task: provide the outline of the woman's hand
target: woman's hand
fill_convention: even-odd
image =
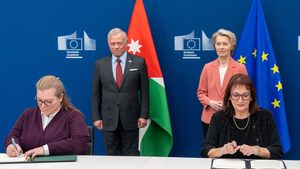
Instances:
[[[222,147],[222,151],[221,149],[223,155],[228,154],[235,154],[237,150],[241,149],[239,148],[241,147],[236,145],[238,144],[234,141],[231,142],[226,144]]]
[[[23,152],[21,148],[17,143],[16,145],[17,149],[12,145],[14,144],[11,144],[7,146],[6,152],[9,157],[16,157]]]
[[[220,101],[210,100],[208,104],[209,106],[218,111],[222,110],[223,106],[223,101]]]
[[[256,146],[251,146],[244,144],[240,146],[240,151],[243,155],[248,156],[253,155],[260,156],[260,147]]]
[[[222,156],[226,154],[235,154],[238,149],[239,151],[240,146],[237,146],[237,143],[234,141],[231,142],[226,144],[222,147],[216,148],[214,148],[209,151],[207,156],[210,158],[217,158]]]
[[[28,151],[25,153],[25,157],[29,157],[33,158],[37,156],[44,156],[45,154],[44,148],[42,147],[39,147],[32,149]]]

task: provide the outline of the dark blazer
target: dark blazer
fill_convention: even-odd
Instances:
[[[124,71],[122,84],[119,90],[117,86],[113,75],[112,66],[112,56],[106,57],[98,60],[95,64],[93,81],[92,104],[92,117],[93,121],[99,120],[103,120],[103,131],[114,131],[117,127],[120,119],[121,124],[125,130],[130,130],[137,129],[137,124],[138,118],[148,118],[149,114],[149,83],[147,69],[146,64],[144,59],[140,57],[128,54]]]
[[[281,158],[283,154],[279,136],[277,130],[274,119],[273,118],[272,113],[264,109],[260,109],[260,110],[256,112],[250,116],[249,126],[251,131],[251,136],[255,138],[255,143],[248,141],[247,145],[257,145],[261,147],[264,147],[268,149],[271,155],[271,159],[277,159]],[[238,129],[234,125],[232,116],[228,116],[226,113],[221,111],[222,112],[217,112],[213,115],[211,120],[206,138],[202,146],[202,150],[201,154],[203,157],[207,157],[209,151],[213,148],[223,147],[223,145],[233,141],[234,140],[236,141]],[[248,156],[244,156],[238,152],[236,154],[230,155],[223,155],[222,158],[260,158],[254,155]]]

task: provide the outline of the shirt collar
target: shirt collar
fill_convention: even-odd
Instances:
[[[122,63],[125,63],[127,58],[127,52],[124,52],[119,58],[113,55],[112,56],[113,63],[115,63],[117,59],[120,59]]]
[[[61,110],[61,106],[56,112],[48,116],[43,113],[45,112],[41,112],[41,115],[45,117],[52,118]]]

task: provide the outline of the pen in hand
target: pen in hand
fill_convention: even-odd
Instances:
[[[17,156],[18,158],[19,154],[16,143],[13,137],[11,140],[14,147],[16,151]]]

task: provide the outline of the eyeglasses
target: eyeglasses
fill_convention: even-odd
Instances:
[[[39,105],[45,104],[43,105],[48,106],[49,106],[53,103],[54,99],[49,99],[43,100],[37,97],[35,97],[35,99]]]
[[[231,98],[230,96],[231,100],[236,101],[238,101],[241,97],[243,101],[248,101],[249,100],[251,96],[250,92],[246,92],[241,94],[234,92],[235,93],[231,93]]]

